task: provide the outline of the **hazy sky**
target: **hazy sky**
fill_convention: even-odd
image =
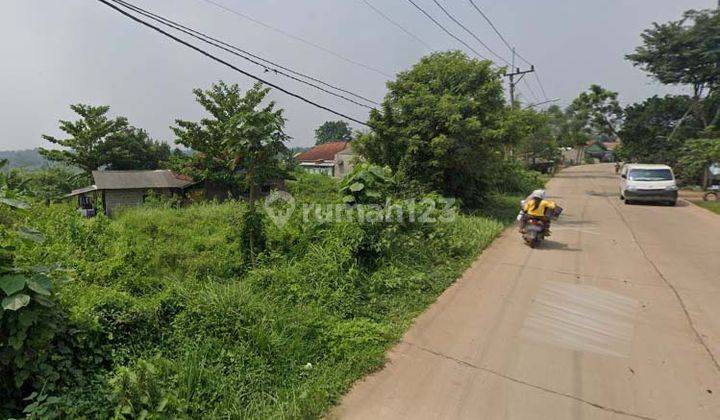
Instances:
[[[0,129],[0,150],[43,147],[42,133],[58,135],[57,120],[73,118],[69,103],[108,104],[112,114],[127,116],[133,125],[147,129],[153,137],[173,143],[170,127],[176,118],[197,119],[204,114],[190,91],[221,79],[247,88],[253,83],[250,79],[138,25],[95,0],[0,0]],[[716,0],[475,0],[522,55],[535,63],[549,97],[560,98],[563,105],[594,82],[620,92],[624,104],[669,91],[626,62],[622,57],[640,43],[640,32],[654,23],[678,18],[684,9],[716,7]],[[380,17],[360,0],[213,0],[224,5],[389,74],[408,68],[429,50]],[[385,76],[358,67],[223,10],[203,0],[127,0],[135,4],[232,43],[254,53],[379,101],[385,93]],[[461,48],[459,44],[436,27],[406,0],[367,0],[437,50]],[[287,131],[293,138],[291,145],[312,145],[313,130],[322,122],[337,117],[276,92],[273,97],[286,111]],[[367,111],[278,76],[224,53],[217,53],[242,68],[364,121]],[[497,52],[510,60],[510,53],[466,0],[439,0]],[[414,0],[482,54],[483,48],[445,17],[431,0]],[[523,83],[519,87],[524,102],[537,101]],[[528,79],[537,96],[542,94],[533,77]]]

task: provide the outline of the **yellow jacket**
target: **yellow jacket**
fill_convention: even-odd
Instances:
[[[549,210],[553,210],[556,208],[556,204],[552,201],[548,200],[542,200],[536,208],[534,199],[531,199],[526,201],[525,205],[523,210],[530,216],[535,217],[546,217],[546,212]]]

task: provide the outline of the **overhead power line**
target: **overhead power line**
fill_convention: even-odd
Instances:
[[[170,39],[187,47],[203,55],[236,71],[259,82],[313,106],[364,126],[368,126],[366,123],[350,116],[323,105],[317,103],[300,95],[290,91],[241,69],[234,65],[184,40],[177,37],[154,25],[122,9],[106,0],[96,0],[141,25],[148,27]]]
[[[545,89],[541,80],[537,72],[536,71],[535,76],[535,77],[540,88],[543,96],[547,101],[548,97],[545,90]]]
[[[531,86],[527,81],[528,80],[523,78],[522,80],[524,84],[528,90],[531,94],[533,98],[536,102],[540,100]]]
[[[517,52],[516,50],[507,40],[502,34],[489,16],[478,6],[474,0],[468,0],[473,7],[483,18],[490,26],[500,39],[505,45],[513,54],[513,56],[517,56],[519,58],[528,65],[533,66],[533,63],[532,63]],[[544,98],[547,100],[548,98],[542,82],[539,75],[537,70],[534,75],[540,88]]]
[[[383,71],[361,62],[354,60],[323,46],[305,39],[270,25],[234,9],[232,9],[222,4],[212,0],[198,0],[212,5],[225,11],[252,22],[265,28],[302,43],[324,52],[351,64],[358,66],[381,75],[387,78],[393,78],[393,76]]]
[[[429,51],[434,49],[428,44],[420,38],[408,30],[388,16],[376,7],[366,0],[361,0],[363,3],[377,14],[415,40],[425,46]]]
[[[302,79],[294,76],[292,74],[308,79],[338,91],[343,92],[370,103],[378,105],[378,103],[362,96],[330,84],[316,78],[306,75],[258,56],[240,48],[183,25],[174,21],[134,5],[123,0],[109,0],[115,3],[119,4],[163,25],[170,27],[192,37],[200,40],[210,45],[214,46],[259,66],[268,71],[272,70],[274,73],[279,74],[354,104],[369,109],[374,109],[372,107]]]
[[[469,34],[487,50],[494,56],[496,57],[506,64],[512,67],[512,63],[511,63],[503,57],[498,54],[494,51],[481,39],[473,32],[469,29],[456,18],[440,3],[436,0],[432,0],[443,12],[443,13],[466,32]]]
[[[470,50],[474,53],[479,57],[483,59],[488,59],[460,38],[454,34],[446,28],[438,21],[431,15],[422,8],[416,3],[412,0],[406,0],[410,3],[418,10],[429,19],[437,26],[447,34]]]

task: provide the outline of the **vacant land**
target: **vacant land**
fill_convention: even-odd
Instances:
[[[267,221],[268,250],[254,266],[247,261],[237,240],[245,204],[237,202],[199,204],[178,209],[165,202],[125,211],[118,219],[81,219],[70,205],[38,206],[26,221],[47,236],[43,244],[28,244],[18,252],[23,264],[31,265],[54,261],[71,272],[57,292],[63,312],[81,334],[79,351],[93,356],[64,388],[52,393],[54,409],[67,416],[141,415],[145,413],[197,417],[316,417],[325,412],[354,381],[383,364],[385,351],[398,340],[414,318],[451,284],[514,216],[518,198],[500,196],[491,203],[495,217],[458,215],[454,222],[419,226],[369,225],[341,222],[301,222],[298,211],[282,229]],[[299,202],[339,202],[336,186],[331,180],[308,176],[290,186]]]

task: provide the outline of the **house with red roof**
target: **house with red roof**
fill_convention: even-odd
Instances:
[[[310,149],[295,156],[301,167],[309,172],[319,173],[338,178],[342,178],[352,171],[357,156],[352,149],[351,142],[347,141],[335,141],[318,145]]]

